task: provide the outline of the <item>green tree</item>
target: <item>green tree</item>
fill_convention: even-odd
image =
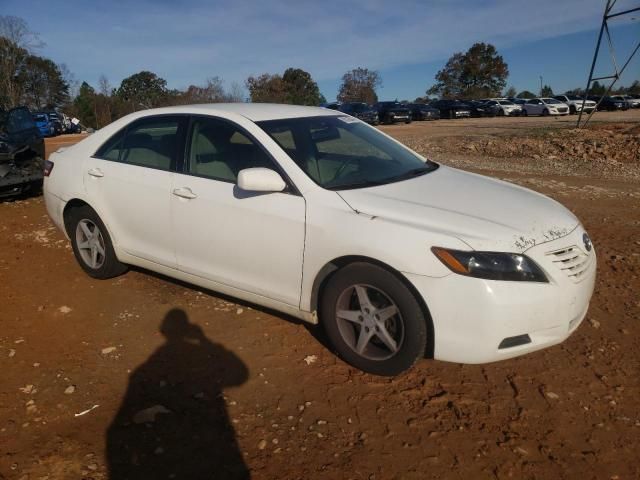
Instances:
[[[337,98],[340,102],[364,102],[370,104],[376,103],[378,99],[376,90],[382,85],[382,80],[380,74],[376,71],[365,68],[359,67],[344,74]]]
[[[640,81],[638,80],[634,80],[628,88],[627,86],[627,94],[634,95],[640,95]]]
[[[503,96],[506,97],[515,97],[517,93],[517,91],[514,86],[510,86],[504,93]]]
[[[529,99],[534,98],[537,96],[535,94],[527,90],[526,90],[519,92],[516,97],[518,98],[525,99]]]
[[[548,85],[544,85],[541,90],[540,95],[542,97],[552,97],[554,94],[552,88]]]
[[[281,76],[277,74],[273,75],[265,73],[257,77],[250,76],[246,81],[246,88],[249,90],[251,101],[255,103],[286,103],[287,99],[287,94],[285,85]]]
[[[21,102],[26,105],[32,108],[37,109],[47,108],[51,109],[59,107],[66,103],[69,99],[69,86],[64,79],[60,69],[52,60],[40,56],[29,55],[25,60],[17,76],[17,80],[20,85],[22,91]]]
[[[299,68],[287,68],[282,76],[282,80],[286,94],[286,104],[318,106],[321,102],[321,98],[318,86],[309,73]]]
[[[508,66],[492,44],[476,43],[466,53],[458,52],[451,56],[443,69],[435,75],[436,83],[426,91],[427,95],[437,95],[443,98],[456,98],[465,99],[497,96],[506,87],[506,80],[509,74]]]
[[[606,89],[605,85],[602,84],[601,85],[599,81],[595,81],[591,86],[590,90],[589,88],[589,93],[592,95],[604,95],[607,89]]]
[[[79,92],[73,102],[74,112],[82,124],[87,127],[97,128],[98,127],[96,119],[96,93],[93,87],[92,87],[84,80],[79,88]]]
[[[163,105],[168,99],[167,81],[150,71],[142,71],[122,80],[121,84],[116,93],[118,97],[124,100],[134,110],[151,108]]]
[[[576,95],[580,96],[584,95],[584,89],[578,87],[570,90],[568,90],[563,94],[568,95]]]

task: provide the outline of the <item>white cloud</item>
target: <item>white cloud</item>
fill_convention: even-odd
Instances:
[[[172,86],[181,87],[213,75],[222,75],[225,79],[242,81],[250,74],[281,71],[290,65],[309,70],[317,80],[334,79],[355,66],[383,69],[447,58],[453,52],[467,49],[474,41],[490,41],[500,48],[598,27],[604,3],[599,0],[472,0],[397,0],[313,1],[271,0],[267,2],[226,1],[166,2],[150,0],[146,2],[120,3],[117,8],[100,7],[97,11],[88,11],[86,6],[76,4],[67,12],[62,9],[59,16],[67,15],[72,22],[48,24],[40,31],[49,38],[45,38],[53,57],[70,65],[73,70],[91,72],[97,77],[101,72],[107,73],[113,82],[142,69],[150,69],[167,78]]]

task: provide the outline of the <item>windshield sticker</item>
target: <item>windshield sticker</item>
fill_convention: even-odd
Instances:
[[[339,116],[337,118],[345,123],[349,124],[354,123],[358,123],[359,121],[358,119],[350,116]]]

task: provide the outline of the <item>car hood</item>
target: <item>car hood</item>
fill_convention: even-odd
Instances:
[[[358,212],[390,221],[411,224],[424,229],[453,236],[463,241],[475,250],[523,252],[534,246],[566,236],[579,224],[578,218],[557,202],[545,196],[513,184],[447,167],[441,166],[437,170],[413,179],[375,187],[338,191],[340,195],[351,208]]]

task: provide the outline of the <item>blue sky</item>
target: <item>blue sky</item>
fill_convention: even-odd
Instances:
[[[129,0],[79,1],[0,0],[0,14],[23,17],[46,44],[40,53],[68,66],[78,80],[85,80],[94,85],[103,73],[115,87],[125,77],[144,69],[153,71],[167,80],[170,88],[184,88],[191,84],[203,84],[206,78],[217,75],[223,78],[228,87],[233,81],[243,84],[248,75],[281,72],[290,65],[310,71],[328,100],[335,98],[342,74],[353,67],[361,66],[379,70],[384,84],[379,93],[381,99],[412,99],[423,94],[434,81],[434,76],[453,52],[465,50],[476,41],[493,42],[508,63],[511,73],[507,83],[519,89],[539,90],[539,76],[557,92],[585,85],[605,0],[325,0],[321,1],[291,0],[250,1],[236,0]],[[612,34],[620,59],[629,52],[640,37],[640,19],[612,21]],[[640,77],[640,56],[635,57],[622,79],[624,85]],[[616,11],[638,5],[637,0],[618,0]],[[601,72],[609,70],[608,56],[602,54]]]

